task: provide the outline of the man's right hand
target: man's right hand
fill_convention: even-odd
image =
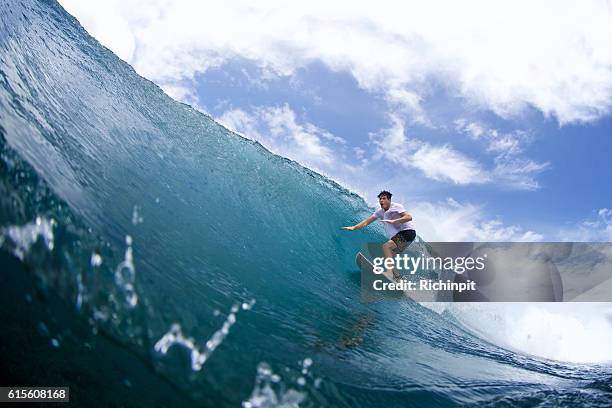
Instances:
[[[346,226],[348,227],[343,227],[340,229],[352,231],[355,230],[355,226]]]

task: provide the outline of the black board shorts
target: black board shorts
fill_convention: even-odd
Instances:
[[[403,230],[399,232],[390,238],[397,246],[397,252],[403,251],[411,242],[413,242],[416,237],[416,231],[412,229],[408,230]]]

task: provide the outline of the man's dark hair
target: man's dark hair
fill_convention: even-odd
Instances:
[[[384,190],[380,192],[377,197],[380,198],[382,197],[380,196],[385,196],[390,200],[393,194],[388,191]]]

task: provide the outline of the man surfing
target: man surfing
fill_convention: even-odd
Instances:
[[[405,211],[404,207],[400,204],[395,202],[391,202],[392,193],[388,191],[383,191],[378,194],[379,203],[381,208],[376,211],[368,218],[353,226],[342,227],[342,229],[351,231],[364,228],[373,222],[377,219],[381,219],[384,223],[385,232],[390,239],[382,245],[385,258],[393,258],[393,256],[405,250],[416,237],[416,232],[412,223],[412,216]],[[394,280],[399,281],[401,278],[400,274],[393,268],[388,268],[388,276],[393,276]]]

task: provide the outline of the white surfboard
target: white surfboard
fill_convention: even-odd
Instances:
[[[389,282],[395,282],[391,274],[387,271],[381,274],[374,274],[374,266],[368,258],[359,251],[356,256],[356,263],[362,272],[362,277],[361,281],[362,289],[362,295],[364,292],[372,292],[372,285],[374,281],[382,278],[387,280]],[[395,293],[401,297],[405,297],[409,299],[412,299],[408,291],[395,291],[392,293]],[[371,301],[375,299],[368,298],[364,301]],[[387,299],[390,296],[386,295]]]
[[[370,260],[365,255],[360,252],[358,252],[356,256],[356,262],[362,272],[361,286],[362,288],[362,301],[368,302],[368,301],[384,299],[385,298],[389,299],[389,292],[385,292],[385,296],[376,296],[364,297],[363,293],[372,293],[373,291],[372,287],[374,280],[385,279],[390,282],[395,282],[391,274],[386,271],[381,274],[374,274],[374,266]],[[410,291],[406,290],[404,291],[391,291],[399,296],[397,297],[402,297],[421,303],[435,302],[439,293],[434,290],[416,290]]]

